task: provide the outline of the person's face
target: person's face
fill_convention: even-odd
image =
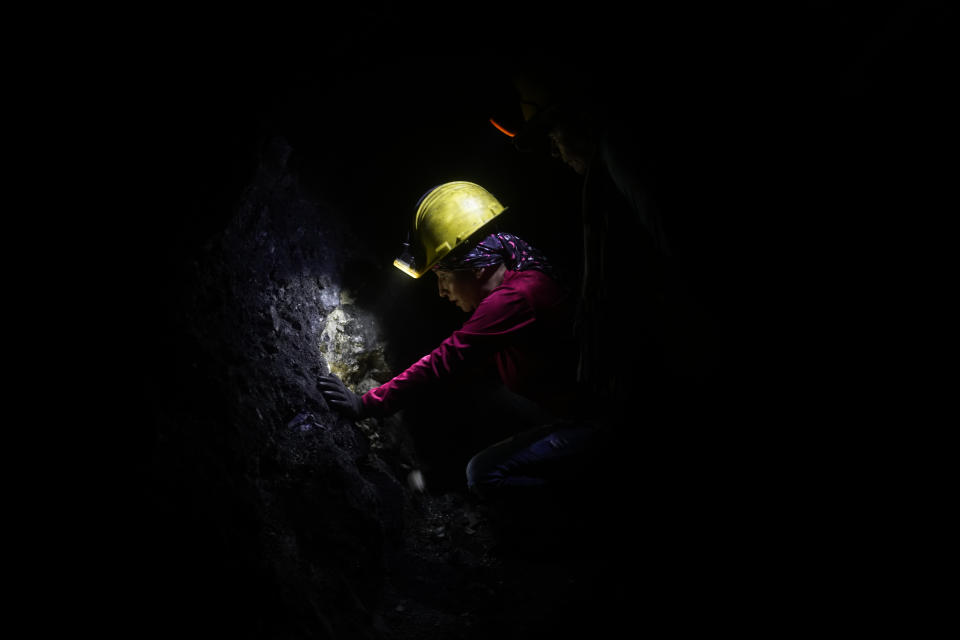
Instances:
[[[483,297],[482,284],[478,275],[479,270],[471,269],[461,270],[434,270],[437,278],[439,295],[448,299],[453,302],[463,311],[470,312],[477,308]]]
[[[585,136],[578,137],[572,131],[558,127],[551,131],[549,135],[552,155],[558,158],[573,169],[577,174],[584,175],[587,169],[591,146]]]

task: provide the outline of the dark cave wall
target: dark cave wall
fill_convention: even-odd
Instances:
[[[147,478],[109,518],[121,524],[104,539],[118,549],[131,585],[117,584],[124,607],[111,606],[106,614],[130,619],[133,636],[210,635],[244,637],[375,637],[385,558],[409,525],[407,495],[398,479],[413,454],[384,430],[339,420],[324,407],[312,379],[328,367],[324,328],[337,305],[348,314],[346,333],[371,346],[380,337],[420,332],[417,340],[367,352],[342,343],[333,351],[348,361],[374,363],[366,382],[381,374],[381,358],[399,367],[444,336],[433,328],[456,321],[451,313],[428,330],[414,317],[380,328],[365,311],[395,310],[395,299],[436,300],[431,287],[408,287],[394,299],[376,301],[361,276],[352,305],[339,296],[347,280],[386,268],[415,196],[454,169],[495,177],[533,234],[544,230],[553,210],[535,208],[547,194],[576,208],[577,184],[562,168],[546,170],[546,160],[497,155],[494,163],[453,165],[438,155],[441,143],[470,155],[474,138],[448,133],[461,120],[437,118],[434,104],[391,93],[407,80],[396,79],[386,92],[360,61],[340,72],[367,89],[359,95],[326,86],[338,106],[330,107],[325,93],[297,107],[307,120],[326,109],[342,117],[331,134],[317,118],[315,133],[293,143],[316,163],[301,172],[282,141],[258,157],[257,133],[248,121],[267,99],[299,82],[284,51],[276,61],[258,58],[264,80],[236,62],[190,72],[185,62],[149,91],[182,99],[172,117],[165,104],[151,106],[132,173],[148,176],[147,198],[161,198],[164,205],[133,221],[134,237],[171,261],[147,266],[153,281],[125,272],[137,295],[175,298],[168,318],[143,320],[122,309],[106,323],[122,326],[125,369],[111,377],[146,377],[145,406],[131,402],[113,449],[127,456],[126,443],[145,439]],[[779,395],[748,394],[743,409],[770,408],[759,421],[771,438],[785,440],[783,421],[794,419],[803,443],[767,448],[761,465],[785,467],[779,452],[834,458],[845,470],[852,456],[835,444],[846,433],[820,405],[835,376],[846,390],[855,367],[838,367],[836,333],[857,314],[865,286],[887,287],[871,270],[889,264],[888,244],[871,242],[874,235],[927,223],[917,211],[947,171],[926,150],[941,147],[946,87],[939,72],[946,27],[919,8],[913,12],[914,27],[897,12],[815,11],[790,17],[781,49],[758,47],[733,74],[744,86],[730,86],[698,57],[725,62],[724,22],[714,37],[720,47],[692,46],[685,64],[666,59],[696,38],[682,37],[664,52],[661,84],[648,87],[664,113],[680,102],[688,110],[655,125],[667,134],[685,132],[680,161],[663,169],[679,183],[665,195],[681,208],[718,212],[719,242],[705,242],[721,295],[748,356],[763,336],[763,367],[748,372],[781,393],[815,388],[802,402],[781,404]],[[358,239],[367,219],[345,219],[343,206],[354,187],[363,192],[362,210],[377,210],[392,226]],[[768,299],[786,298],[790,340],[766,325]],[[145,511],[141,537],[121,541],[133,511]],[[175,248],[178,229],[191,239],[209,238],[202,251]],[[809,511],[832,508],[843,521],[850,507],[814,497]],[[406,130],[382,100],[418,119]],[[788,496],[777,502],[802,512],[789,520],[803,523],[804,505]],[[233,73],[238,79],[230,92],[208,81]],[[159,330],[143,359],[142,327]],[[817,549],[790,543],[785,556],[803,548],[818,569]],[[113,410],[97,388],[95,418]],[[858,258],[865,244],[886,253],[878,260]],[[832,478],[823,475],[824,495],[837,495]],[[127,485],[127,478],[110,476],[103,486]],[[777,254],[787,269],[757,252]],[[727,158],[725,148],[739,149],[742,158]],[[116,228],[130,229],[126,210]],[[886,353],[869,344],[869,359]],[[662,87],[684,87],[676,97]],[[168,301],[142,307],[151,313]],[[855,272],[837,268],[855,261]],[[765,475],[758,483],[779,487]],[[801,485],[811,474],[790,478]],[[654,40],[644,50],[661,51]],[[865,335],[858,325],[850,339]],[[137,255],[134,268],[149,261]]]
[[[352,304],[342,284],[342,267],[368,258],[333,210],[304,194],[286,164],[292,150],[281,140],[266,147],[258,171],[241,198],[232,222],[211,240],[194,263],[178,314],[172,318],[181,343],[171,376],[158,379],[153,390],[158,409],[152,467],[155,512],[150,522],[155,542],[155,608],[143,620],[154,630],[174,633],[188,623],[217,636],[254,637],[372,637],[376,604],[383,582],[384,552],[403,531],[405,493],[396,480],[401,458],[411,459],[394,431],[380,439],[373,424],[366,433],[329,411],[316,388],[316,376],[333,369],[358,389],[386,378],[383,346],[374,317]]]

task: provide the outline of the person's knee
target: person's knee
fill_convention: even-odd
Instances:
[[[466,468],[466,476],[467,486],[471,491],[475,491],[483,476],[482,465],[479,455],[476,455],[468,461]]]
[[[486,463],[482,453],[474,456],[468,463],[466,467],[466,480],[468,490],[476,495],[483,497],[486,496],[491,488],[496,486],[497,480],[494,467]]]

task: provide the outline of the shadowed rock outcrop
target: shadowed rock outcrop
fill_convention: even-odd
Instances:
[[[153,464],[156,504],[157,570],[162,580],[158,606],[171,614],[166,623],[196,621],[217,635],[226,631],[243,637],[375,637],[387,547],[402,533],[406,498],[391,467],[408,449],[389,460],[375,451],[385,447],[371,426],[368,434],[329,410],[316,387],[316,376],[333,370],[354,386],[370,386],[388,377],[374,317],[352,304],[341,284],[342,265],[364,259],[361,244],[348,238],[333,213],[305,195],[285,163],[291,151],[282,141],[269,146],[254,181],[243,195],[231,224],[212,240],[194,263],[180,306],[172,316],[180,346],[174,362],[175,377],[160,381],[154,398],[160,406]]]
[[[457,482],[464,460],[451,463],[448,484],[423,490],[408,478],[421,464],[404,412],[384,419],[344,420],[324,403],[316,383],[317,376],[332,370],[360,393],[390,378],[390,345],[383,340],[378,316],[355,302],[346,270],[375,272],[362,242],[353,236],[342,215],[303,188],[288,161],[293,151],[283,140],[267,145],[254,179],[238,201],[234,217],[184,269],[182,286],[169,314],[169,352],[158,361],[149,386],[155,435],[151,457],[146,577],[149,597],[138,600],[131,613],[142,630],[164,637],[189,629],[192,634],[258,638],[464,638],[548,636],[558,628],[597,625],[592,608],[605,592],[600,577],[610,557],[593,553],[584,538],[590,519],[571,505],[529,505],[509,514],[471,499]],[[502,526],[523,532],[527,543],[503,545]],[[454,412],[444,430],[454,437],[467,417]]]

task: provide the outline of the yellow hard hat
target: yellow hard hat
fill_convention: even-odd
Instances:
[[[484,188],[472,182],[454,181],[435,186],[420,199],[415,216],[413,231],[416,239],[412,246],[408,239],[403,255],[393,261],[394,266],[414,278],[419,278],[453,250],[462,245],[478,231],[507,209],[496,198]]]

